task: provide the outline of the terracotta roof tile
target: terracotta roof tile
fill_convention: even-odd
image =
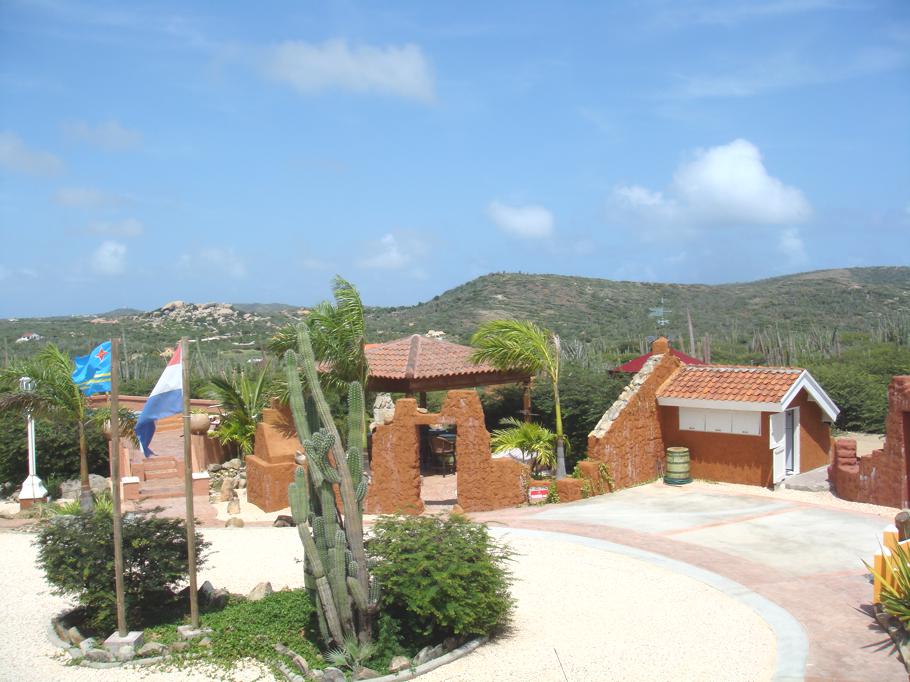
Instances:
[[[497,371],[487,364],[475,364],[469,360],[474,348],[415,334],[411,336],[379,344],[369,344],[364,347],[371,377],[387,379],[426,379],[439,377],[487,373]]]
[[[656,392],[659,398],[672,398],[756,402],[779,402],[798,379],[803,370],[798,368],[720,366],[710,365],[708,366],[683,366]]]

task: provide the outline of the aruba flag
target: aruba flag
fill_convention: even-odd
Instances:
[[[178,344],[175,352],[152,391],[136,423],[135,430],[143,452],[146,458],[154,454],[150,448],[150,443],[156,430],[155,421],[159,419],[181,413],[183,409],[183,398],[181,344]]]
[[[76,357],[74,361],[76,368],[72,374],[72,379],[82,393],[86,395],[91,395],[95,393],[110,392],[111,388],[111,341],[106,341],[95,348],[89,355]]]

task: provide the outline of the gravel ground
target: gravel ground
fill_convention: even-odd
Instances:
[[[765,623],[748,608],[715,590],[693,580],[637,560],[578,545],[517,536],[508,540],[516,551],[514,595],[519,603],[510,632],[475,652],[422,678],[428,681],[563,679],[555,648],[569,681],[662,679],[685,680],[758,680],[770,678],[775,652],[774,637]],[[127,670],[106,671],[62,666],[62,659],[46,638],[46,623],[68,603],[52,595],[36,566],[31,533],[0,531],[0,554],[4,557],[0,580],[0,594],[4,595],[4,617],[0,621],[0,680],[158,680],[210,680],[204,672]],[[199,576],[235,592],[245,592],[264,579],[277,588],[302,584],[301,551],[295,528],[246,528],[242,529],[204,529],[205,537],[212,542],[209,564]],[[234,680],[252,680],[258,676],[254,667],[235,672]]]

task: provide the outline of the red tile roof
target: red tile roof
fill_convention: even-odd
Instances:
[[[366,344],[365,351],[371,378],[396,379],[425,379],[452,376],[491,373],[497,371],[487,364],[476,364],[469,360],[474,348],[415,334],[411,336],[379,344]]]
[[[661,386],[657,393],[657,398],[670,398],[775,403],[780,401],[799,378],[804,370],[797,368],[721,366],[706,365],[702,366],[683,366]]]
[[[655,352],[649,352],[614,368],[612,372],[635,373],[641,370],[645,363]],[[670,353],[681,361],[685,365],[704,365],[704,362],[671,348]]]

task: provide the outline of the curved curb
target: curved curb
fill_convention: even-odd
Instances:
[[[776,645],[776,657],[772,680],[779,682],[795,682],[804,680],[808,654],[808,638],[802,624],[784,608],[735,581],[713,572],[688,563],[645,550],[604,540],[566,533],[506,527],[494,528],[489,530],[500,537],[510,535],[541,538],[572,543],[638,559],[693,579],[714,588],[749,608],[765,621],[774,634]]]

